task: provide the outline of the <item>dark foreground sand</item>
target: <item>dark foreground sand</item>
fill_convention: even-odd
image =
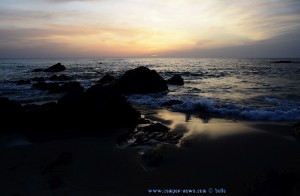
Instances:
[[[256,190],[267,179],[271,172],[279,175],[289,173],[297,174],[300,170],[300,142],[294,138],[291,123],[238,122],[229,120],[212,119],[205,123],[200,119],[179,113],[170,112],[166,110],[160,110],[155,114],[148,114],[144,112],[148,118],[162,122],[176,131],[187,131],[179,145],[165,145],[161,150],[163,160],[157,168],[151,171],[145,171],[141,163],[137,148],[117,148],[116,143],[116,137],[127,131],[124,129],[117,130],[108,136],[98,137],[86,137],[52,141],[22,146],[0,147],[0,195],[20,196],[25,195],[60,195],[64,196],[89,195],[159,195],[148,193],[148,189],[203,189],[208,190],[212,188],[226,191],[227,195],[247,195]],[[192,194],[196,195],[213,195],[211,194]],[[275,192],[279,187],[274,187]]]

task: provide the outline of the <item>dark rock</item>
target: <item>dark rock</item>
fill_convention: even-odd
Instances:
[[[142,131],[147,132],[168,132],[169,130],[169,128],[164,125],[160,123],[155,123],[157,124],[153,124],[145,127],[141,127]]]
[[[21,105],[17,103],[14,101],[7,99],[9,98],[4,97],[0,97],[0,113],[1,117],[5,116],[10,114],[13,115],[21,111]]]
[[[49,80],[56,81],[63,81],[70,80],[70,78],[64,74],[58,76],[56,75],[54,75],[49,78]]]
[[[18,85],[30,84],[31,83],[30,80],[20,80],[15,83]]]
[[[275,61],[271,63],[293,63],[293,61],[287,60],[281,60],[279,61]]]
[[[31,79],[32,81],[41,82],[46,80],[42,77],[35,77]]]
[[[104,75],[101,79],[96,82],[97,83],[104,85],[110,83],[116,79],[116,78],[108,74]]]
[[[32,87],[40,90],[54,90],[59,88],[59,85],[56,83],[51,83],[39,82],[37,83],[32,85]]]
[[[113,84],[112,83],[112,87],[118,90],[123,93],[128,94],[132,94],[137,93],[139,94],[152,93],[164,91],[169,89],[166,82],[155,70],[151,70],[145,67],[139,67],[132,70],[127,71],[122,77]]]
[[[182,77],[179,75],[177,74],[175,75],[171,78],[167,80],[168,85],[169,84],[176,85],[184,85],[184,81]]]
[[[57,88],[50,92],[55,93],[62,93],[70,91],[77,90],[77,89],[81,90],[85,89],[79,84],[81,83],[75,81],[69,82],[63,84]]]
[[[169,101],[168,101],[162,104],[162,106],[171,106],[176,105],[184,103],[183,102],[179,100],[171,100]]]
[[[58,63],[44,70],[46,72],[60,72],[65,70],[66,69],[65,66],[60,63]]]
[[[140,118],[138,121],[138,124],[150,124],[151,122],[151,121],[144,118]]]
[[[71,120],[70,124],[79,125],[75,127],[81,126],[85,129],[89,128],[106,127],[114,128],[117,127],[131,127],[136,125],[140,114],[135,110],[131,106],[121,94],[108,87],[105,87],[99,84],[97,84],[87,89],[84,93],[78,89],[67,94],[61,98],[58,102],[59,107],[61,112],[59,113],[63,116],[68,116]]]
[[[40,72],[44,71],[44,69],[38,68],[31,71],[34,72]]]

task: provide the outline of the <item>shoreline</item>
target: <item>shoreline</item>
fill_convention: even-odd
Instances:
[[[102,137],[94,137],[88,136],[48,141],[25,146],[20,146],[0,149],[0,156],[4,158],[0,165],[2,169],[0,181],[4,195],[18,193],[34,195],[114,195],[146,195],[148,189],[205,189],[214,188],[226,190],[228,195],[249,195],[264,186],[264,182],[269,182],[269,172],[274,173],[275,180],[283,175],[292,175],[291,182],[300,172],[300,145],[292,133],[292,126],[282,123],[243,122],[220,119],[211,119],[207,124],[193,117],[188,121],[183,113],[173,112],[165,109],[155,110],[147,108],[149,110],[141,110],[142,115],[165,124],[170,127],[173,132],[177,127],[177,131],[186,131],[185,136],[180,140],[180,145],[170,144],[163,144],[159,151],[163,158],[160,164],[152,170],[144,170],[139,153],[142,148],[118,148],[116,144],[116,138],[128,131],[124,129],[120,129]],[[67,161],[62,158],[64,154],[71,156],[71,160]],[[276,184],[275,190],[284,187],[286,185]],[[53,168],[46,172],[46,168]]]

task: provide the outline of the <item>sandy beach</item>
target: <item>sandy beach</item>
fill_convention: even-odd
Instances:
[[[87,136],[29,144],[18,146],[2,146],[0,150],[1,162],[1,173],[0,177],[1,195],[120,195],[161,195],[148,192],[155,189],[167,190],[176,190],[195,189],[198,193],[192,195],[206,195],[211,189],[215,195],[218,190],[220,195],[255,195],[255,191],[260,190],[260,194],[264,192],[270,193],[284,191],[291,186],[286,195],[292,195],[299,192],[299,183],[300,143],[294,138],[292,123],[243,122],[220,119],[211,119],[205,123],[201,119],[194,116],[167,110],[144,110],[140,113],[147,119],[161,122],[171,128],[171,131],[184,131],[185,135],[178,144],[160,144],[159,151],[162,157],[161,163],[150,171],[144,169],[139,153],[143,147],[123,148],[116,146],[116,138],[129,130],[125,129],[118,129],[105,136],[91,137]],[[277,182],[285,176],[286,182]]]

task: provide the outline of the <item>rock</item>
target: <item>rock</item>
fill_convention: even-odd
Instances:
[[[65,70],[66,69],[65,66],[60,63],[58,63],[44,70],[46,72],[60,72]]]
[[[58,76],[56,75],[54,75],[49,78],[49,80],[56,81],[65,81],[71,79],[69,77],[64,74]]]
[[[168,85],[169,84],[176,85],[184,85],[184,81],[182,77],[180,75],[176,74],[171,78],[167,80]]]
[[[56,83],[51,83],[39,82],[37,83],[32,85],[32,87],[40,90],[54,90],[59,88],[59,85]]]
[[[112,87],[118,90],[123,93],[128,94],[132,94],[136,93],[141,94],[150,93],[154,93],[168,90],[168,87],[166,82],[155,70],[151,70],[145,67],[139,67],[132,70],[127,71],[122,77],[113,84],[112,83]]]
[[[281,60],[279,61],[275,61],[271,63],[293,63],[293,61],[287,60]]]
[[[31,83],[30,80],[20,80],[15,83],[18,85],[30,84]]]
[[[35,77],[31,79],[32,81],[41,82],[45,81],[46,80],[42,77]]]
[[[169,101],[168,101],[162,104],[162,106],[171,106],[176,105],[184,103],[183,102],[179,100],[171,100]]]
[[[147,132],[164,132],[164,133],[169,131],[169,128],[164,125],[160,123],[155,123],[157,124],[153,124],[145,127],[141,127],[142,131]]]
[[[94,129],[106,127],[112,128],[121,127],[132,127],[136,125],[140,114],[135,110],[132,107],[121,94],[108,87],[105,87],[99,84],[97,84],[87,89],[84,93],[78,89],[75,91],[69,92],[58,101],[61,116],[68,116],[70,119],[70,124],[74,124],[77,128],[78,127],[82,126],[81,129]]]
[[[150,124],[151,122],[151,121],[144,118],[140,118],[138,121],[138,124]]]
[[[13,115],[20,112],[21,110],[21,105],[12,100],[10,100],[6,97],[0,97],[0,115],[1,117],[5,117],[7,115],[11,115],[9,114]]]
[[[299,139],[300,139],[300,122],[299,122],[295,124],[294,127],[294,133],[296,138]]]
[[[63,84],[57,88],[50,92],[55,93],[62,93],[75,90],[79,89],[79,90],[83,89],[81,90],[85,89],[79,84],[81,83],[74,81],[70,82],[68,82]]]
[[[104,75],[101,79],[96,82],[97,83],[104,85],[110,83],[116,79],[116,78],[108,74]]]
[[[44,69],[38,68],[31,71],[34,72],[40,72],[44,71]]]

